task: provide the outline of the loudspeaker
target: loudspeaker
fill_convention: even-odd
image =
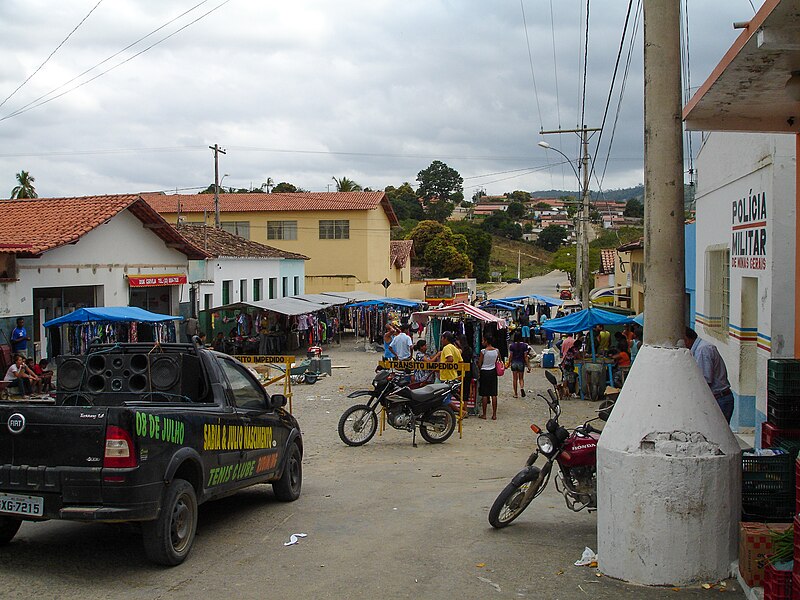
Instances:
[[[56,389],[58,392],[67,391],[76,391],[80,389],[82,384],[88,375],[86,371],[85,357],[81,356],[60,356],[56,358],[57,373],[56,380]]]
[[[82,389],[93,394],[105,393],[120,394],[138,394],[148,390],[148,374],[149,360],[147,354],[97,353],[86,356],[86,367],[87,377]]]

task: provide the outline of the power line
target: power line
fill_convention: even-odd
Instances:
[[[223,0],[220,4],[161,39],[119,63],[105,70],[85,81],[59,94],[48,99],[18,110],[5,116],[0,118],[0,122],[46,104],[71,92],[95,80],[113,70],[123,65],[167,40],[216,11],[232,0]]]
[[[88,18],[101,3],[104,0],[98,0],[97,4],[94,6],[72,30],[56,47],[38,67],[13,91],[0,103],[1,108],[12,97],[32,78],[43,68],[52,57],[68,40],[75,32]]]
[[[550,8],[550,14],[551,32],[553,56],[554,78],[554,86],[556,97],[557,119],[558,127],[561,128],[560,113],[560,107],[558,83],[558,72],[557,67],[555,33],[553,9],[553,2],[550,0],[549,4]]]
[[[543,120],[539,100],[534,68],[533,63],[529,37],[524,7],[523,0],[520,0],[520,4],[522,15],[526,41],[530,67],[537,108],[540,122],[540,128],[543,127]]]
[[[584,49],[583,72],[583,84],[581,104],[581,113],[580,126],[582,129],[585,125],[585,112],[586,90],[588,70],[588,54],[589,32],[589,19],[590,15],[589,10],[590,4],[590,0],[586,0],[586,15],[585,32]]]

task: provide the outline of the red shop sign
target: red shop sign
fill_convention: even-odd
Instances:
[[[146,275],[127,275],[130,287],[150,287],[176,285],[187,284],[187,276],[182,274],[150,274]]]

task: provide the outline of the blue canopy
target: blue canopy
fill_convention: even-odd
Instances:
[[[541,325],[542,329],[560,333],[575,333],[592,329],[596,325],[619,325],[631,322],[631,318],[628,316],[596,308],[588,308],[563,317],[548,320]]]
[[[356,307],[384,306],[386,305],[397,306],[407,308],[415,308],[420,306],[420,302],[399,298],[385,297],[387,298],[375,299],[352,303],[346,305],[347,308]]]
[[[632,322],[637,324],[643,327],[644,325],[644,313],[641,313],[632,318]]]
[[[507,299],[491,299],[480,304],[481,309],[499,309],[513,311],[523,307],[523,305],[518,303],[508,301]]]
[[[183,320],[183,317],[153,313],[137,307],[91,307],[78,309],[73,312],[43,323],[45,327],[57,326],[65,324],[76,324],[92,322],[134,322],[152,323],[176,320]]]
[[[543,303],[550,306],[560,306],[565,302],[562,300],[543,295],[531,294],[531,295],[507,297],[501,298],[498,300],[503,300],[509,302],[513,302],[525,299],[533,299],[539,303]]]

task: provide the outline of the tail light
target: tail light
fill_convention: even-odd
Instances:
[[[119,427],[111,425],[107,427],[106,432],[105,449],[103,467],[108,468],[125,468],[136,467],[137,463],[133,441],[129,433],[125,430]]]
[[[530,427],[533,432],[537,434],[541,433],[541,429],[535,424],[531,424]]]

